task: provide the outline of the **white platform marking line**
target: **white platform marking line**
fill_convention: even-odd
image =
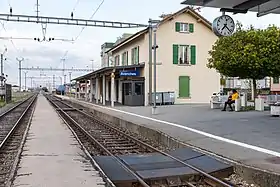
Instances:
[[[91,105],[104,109],[106,109],[134,116],[145,119],[157,122],[162,123],[180,128],[193,132],[198,134],[203,135],[210,138],[224,142],[235,145],[245,148],[249,149],[263,153],[271,155],[278,157],[280,157],[280,153],[275,151],[270,150],[256,146],[244,143],[229,139],[225,138],[215,135],[205,132],[188,127],[174,123],[156,119],[144,116],[137,114],[124,111],[112,108],[102,106],[87,102],[83,101],[80,101],[87,104],[91,104]]]
[[[102,106],[94,104],[91,104],[100,108],[107,109],[118,112],[134,116],[145,119],[150,120],[157,122],[162,123],[180,128],[208,137],[213,139],[228,143],[239,146],[245,148],[271,155],[278,157],[280,157],[280,153],[278,152],[267,149],[252,145],[244,143],[229,139],[225,138],[215,135],[205,132],[188,127],[174,123],[161,120],[144,116],[137,114],[124,111],[112,108]]]

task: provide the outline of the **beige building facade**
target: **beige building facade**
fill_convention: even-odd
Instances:
[[[156,38],[158,47],[156,51],[157,53],[156,72],[157,70],[156,82],[157,92],[171,92],[175,104],[192,103],[209,103],[213,92],[220,92],[220,74],[213,70],[206,67],[209,56],[208,52],[217,39],[215,35],[212,31],[211,24],[204,18],[192,9],[187,7],[173,14],[167,15],[160,21],[156,31]],[[103,68],[91,73],[75,79],[78,83],[84,81],[90,80],[89,95],[84,98],[89,98],[89,101],[98,103],[100,102],[105,105],[109,102],[113,106],[117,104],[138,106],[151,104],[149,96],[153,91],[153,79],[150,79],[150,68],[149,59],[149,29],[147,28],[116,42],[108,51],[104,52],[107,45],[103,45],[102,56]]]
[[[206,67],[208,55],[208,53],[217,38],[211,29],[211,24],[197,13],[188,8],[186,8],[174,14],[170,15],[163,19],[159,25],[156,32],[157,36],[156,38],[158,47],[157,52],[157,92],[175,92],[175,103],[208,103],[213,92],[218,92],[220,88],[220,76],[215,70],[211,70]],[[113,58],[116,66],[131,65],[141,63],[145,64],[144,70],[145,80],[145,105],[148,105],[149,77],[149,34],[147,29],[146,29],[136,34],[107,51]]]

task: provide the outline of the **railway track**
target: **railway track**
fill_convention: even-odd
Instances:
[[[30,124],[32,113],[36,99],[36,95],[34,95],[13,107],[7,111],[0,115],[0,187],[10,186],[16,171],[16,167],[18,163],[21,152],[23,145],[24,140],[26,136],[29,124]]]
[[[84,145],[93,156],[98,155],[110,156],[117,162],[126,170],[134,176],[136,177],[140,185],[144,187],[150,187],[151,184],[149,184],[140,177],[134,170],[130,168],[124,163],[123,163],[119,157],[119,155],[137,154],[159,153],[175,161],[196,171],[202,177],[194,183],[189,182],[185,182],[179,186],[199,187],[213,186],[226,187],[233,187],[234,185],[213,176],[163,151],[146,141],[140,138],[130,134],[124,130],[116,128],[106,121],[102,121],[93,117],[89,114],[79,109],[75,108],[68,104],[55,97],[51,96],[47,96],[47,98],[67,124],[76,134]],[[203,182],[200,182],[202,178]]]

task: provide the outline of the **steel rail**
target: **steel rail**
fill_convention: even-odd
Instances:
[[[47,98],[50,102],[51,103],[62,113],[73,123],[74,123],[76,127],[77,127],[90,139],[102,149],[110,156],[116,161],[120,164],[120,166],[124,168],[127,171],[133,175],[143,187],[150,187],[143,179],[125,164],[122,162],[120,158],[114,155],[91,135],[78,123],[70,116],[60,107],[52,100],[47,97]]]
[[[28,101],[28,100],[34,96],[35,95],[33,95],[29,97],[20,102],[6,111],[0,114],[0,119],[10,112],[17,108],[19,106],[23,104]]]
[[[100,123],[102,123],[102,125],[106,125],[106,126],[123,135],[131,139],[136,142],[145,146],[153,150],[178,162],[192,169],[217,183],[226,187],[233,187],[233,186],[228,184],[221,180],[194,166],[175,157],[154,147],[132,136],[131,136],[111,125],[109,125],[107,121],[99,120],[98,120],[89,114],[74,107],[60,100],[57,100],[68,106],[83,114]]]
[[[33,94],[33,96],[29,98],[24,102],[27,102],[27,100],[32,99],[32,101],[30,103],[25,109],[19,118],[13,126],[12,128],[9,132],[5,137],[1,143],[0,144],[0,150],[2,149],[7,141],[11,136],[15,130],[18,126],[23,117],[25,116],[27,112],[30,108],[33,103],[36,99],[37,95],[34,96]]]
[[[20,155],[21,155],[23,151],[24,145],[26,141],[31,124],[34,113],[35,112],[36,104],[37,97],[33,100],[35,101],[32,101],[35,106],[32,109],[31,114],[28,120],[28,123],[23,136],[19,147],[19,151],[18,151],[16,156],[9,176],[8,181],[6,186],[11,187],[16,175],[16,171],[18,166],[20,162]],[[30,108],[32,105],[31,103],[31,105]]]
[[[78,136],[75,132],[73,128],[71,126],[63,117],[57,110],[56,112],[62,120],[67,126],[73,134],[76,139],[81,146],[85,153],[89,158],[93,164],[94,166],[95,167],[96,167],[99,172],[101,172],[102,177],[107,181],[110,186],[111,187],[116,187],[113,183],[106,175],[104,172],[92,157],[91,155],[83,144],[80,140]],[[50,101],[48,97],[46,97],[48,101]],[[54,106],[52,102],[50,103]]]

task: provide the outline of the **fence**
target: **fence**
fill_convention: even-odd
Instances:
[[[258,98],[262,98],[266,104],[273,104],[277,102],[280,102],[280,95],[258,95]]]

